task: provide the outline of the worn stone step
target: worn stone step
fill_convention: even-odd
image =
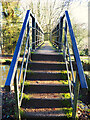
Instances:
[[[64,60],[63,55],[57,54],[40,54],[35,53],[31,54],[31,60],[36,61],[62,61],[63,63]]]
[[[25,108],[55,108],[66,107],[70,107],[71,106],[71,102],[70,99],[59,99],[61,98],[57,99],[54,99],[50,98],[52,99],[48,99],[44,98],[46,99],[42,98],[44,99],[38,98],[29,98],[31,99],[27,98],[24,98],[22,101],[22,107]]]
[[[33,70],[66,70],[66,67],[65,63],[54,63],[50,62],[52,63],[48,62],[50,63],[44,62],[39,63],[41,62],[29,62],[28,65],[28,69]]]
[[[62,73],[56,72],[58,73],[50,72],[45,72],[31,71],[32,72],[27,71],[26,74],[26,80],[67,80],[67,73]]]
[[[69,86],[68,85],[60,84],[31,84],[29,85],[25,85],[24,88],[24,94],[25,92],[28,93],[65,93],[69,92]]]

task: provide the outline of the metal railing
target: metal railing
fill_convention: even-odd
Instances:
[[[67,72],[68,80],[69,87],[71,99],[71,103],[73,110],[72,114],[72,118],[75,119],[76,115],[77,103],[79,91],[79,87],[81,83],[81,88],[86,89],[88,88],[84,73],[82,65],[79,54],[75,38],[73,30],[70,19],[68,12],[69,11],[65,11],[64,15],[61,18],[60,16],[60,20],[59,22],[54,28],[51,33],[50,40],[54,47],[58,49],[59,51],[63,51],[63,53],[65,60]],[[73,54],[74,60],[76,64],[76,70],[74,70],[74,67],[72,63],[72,59],[70,51],[70,48],[69,43],[71,37],[71,46],[73,47],[71,47]],[[67,33],[69,32],[70,36],[69,40],[67,34]]]
[[[5,89],[9,91],[13,88],[11,87],[14,86],[14,88],[16,96],[17,108],[18,114],[18,118],[20,117],[19,114],[19,109],[21,105],[23,93],[24,88],[24,84],[26,76],[27,67],[29,59],[30,59],[30,55],[31,51],[35,50],[36,49],[42,45],[44,41],[44,34],[42,29],[34,16],[30,11],[31,10],[27,10],[27,11],[22,27],[19,37],[16,47],[13,57],[10,67],[7,78],[5,84]],[[22,46],[24,46],[23,56],[20,69],[19,76],[18,74],[18,70],[17,72],[20,54],[22,50]],[[23,80],[21,80],[21,76],[23,73]],[[31,22],[29,21],[32,20]],[[22,86],[21,84],[22,81]]]

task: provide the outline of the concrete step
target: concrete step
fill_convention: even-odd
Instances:
[[[29,85],[25,85],[24,88],[24,93],[65,93],[69,92],[69,86],[68,85],[60,84],[31,84]]]
[[[53,98],[50,99],[46,98],[45,99],[43,98],[44,99],[38,98],[29,98],[31,99],[27,98],[24,98],[22,101],[22,107],[25,108],[58,108],[63,107],[61,108],[66,107],[71,107],[71,103],[70,99],[61,99],[63,98],[59,99],[61,98],[55,98],[57,99]]]
[[[56,73],[52,72],[45,72],[31,71],[32,72],[27,71],[26,74],[26,80],[67,80],[67,73],[62,73],[56,72],[58,73],[54,72]]]
[[[35,53],[31,54],[31,60],[36,61],[59,61],[63,62],[64,60],[63,55],[57,54],[40,54]]]
[[[54,63],[50,62],[52,63],[48,62],[50,63],[46,62],[41,62],[40,64],[40,60],[39,62],[29,62],[28,65],[28,69],[33,70],[66,70],[66,66],[65,63]]]
[[[24,118],[28,120],[31,120],[29,119],[34,120],[72,120],[72,118],[68,117],[70,118],[67,117],[64,110],[61,109],[63,108],[59,108],[59,110],[55,109],[57,110],[47,110],[46,108],[46,111],[44,111],[41,109],[42,110],[39,109],[35,110],[37,109],[33,109],[33,113],[30,109],[26,110],[28,109],[24,109],[23,116],[21,113],[21,118],[24,119]],[[22,109],[22,108],[21,107],[21,109]]]

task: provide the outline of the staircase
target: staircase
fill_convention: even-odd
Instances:
[[[63,12],[65,13],[60,18],[60,20],[54,28],[50,33],[50,42],[48,41],[44,42],[44,33],[41,27],[35,17],[31,12],[32,11],[28,10],[27,11],[22,27],[18,40],[13,57],[7,77],[5,84],[5,88],[7,91],[11,91],[13,84],[16,97],[17,119],[19,119],[21,114],[21,116],[22,120],[27,119],[31,120],[36,118],[36,120],[39,119],[47,119],[59,119],[64,120],[71,119],[76,120],[77,103],[79,91],[79,85],[81,85],[81,87],[84,91],[88,88],[86,79],[84,73],[82,64],[80,58],[79,53],[76,42],[76,41],[68,12],[68,11]],[[23,51],[23,58],[21,64],[19,73],[18,74],[17,67],[18,69],[19,58],[21,54],[21,51]],[[72,51],[70,51],[69,43],[67,35],[68,31],[69,32],[71,40],[71,47]],[[76,66],[72,65],[72,56],[73,58],[74,63],[75,61]],[[22,74],[23,72],[23,79],[21,78]],[[74,67],[76,67],[76,68],[74,72]],[[31,18],[32,22],[29,21]],[[25,46],[22,44],[25,43]],[[20,111],[21,109],[21,113],[20,115]],[[53,45],[54,47],[51,46]],[[70,55],[72,54],[73,56]],[[24,51],[23,48],[24,47]]]
[[[69,85],[68,87],[67,77],[66,66],[63,57],[62,53],[58,53],[51,45],[47,40],[44,45],[38,50],[31,55],[31,59],[28,64],[28,69],[26,75],[26,79],[24,89],[24,93],[21,108],[22,109],[24,113],[22,117],[25,118],[32,118],[36,119],[39,118],[45,119],[49,118],[49,119],[53,117],[53,119],[56,118],[66,119],[65,111],[65,108],[67,108],[71,107],[71,103],[70,98],[64,98],[65,94],[69,93]],[[66,82],[67,84],[65,84]]]

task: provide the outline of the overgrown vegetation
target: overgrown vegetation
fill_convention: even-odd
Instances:
[[[1,48],[2,46],[2,54],[11,54],[13,55],[16,45],[20,32],[22,23],[21,25],[20,21],[20,17],[19,16],[20,12],[19,7],[19,3],[17,2],[8,2],[2,1],[2,7],[3,11],[2,9],[3,13],[2,11],[3,15],[3,20],[2,33],[3,39],[2,44]]]
[[[2,45],[2,53],[5,54],[13,54],[15,49],[16,44],[19,36],[22,24],[23,23],[21,23],[23,14],[25,15],[26,10],[29,9],[31,10],[33,14],[35,14],[37,19],[44,31],[50,33],[53,28],[59,20],[61,13],[63,13],[65,9],[69,9],[70,5],[75,1],[69,0],[64,1],[64,0],[57,4],[57,0],[52,1],[54,2],[45,1],[37,0],[36,5],[33,0],[28,0],[24,5],[22,4],[21,6],[20,2],[22,1],[4,1],[2,0],[3,23],[2,34],[3,38]],[[73,28],[77,42],[78,47],[80,51],[80,55],[88,55],[88,46],[84,46],[86,45],[86,43],[82,41],[87,37],[87,30],[82,28],[83,25],[79,25],[74,22],[73,23]],[[48,39],[46,38],[51,36],[50,35],[46,34],[45,39]],[[71,41],[70,42],[71,44]],[[83,46],[85,47],[82,47]]]

